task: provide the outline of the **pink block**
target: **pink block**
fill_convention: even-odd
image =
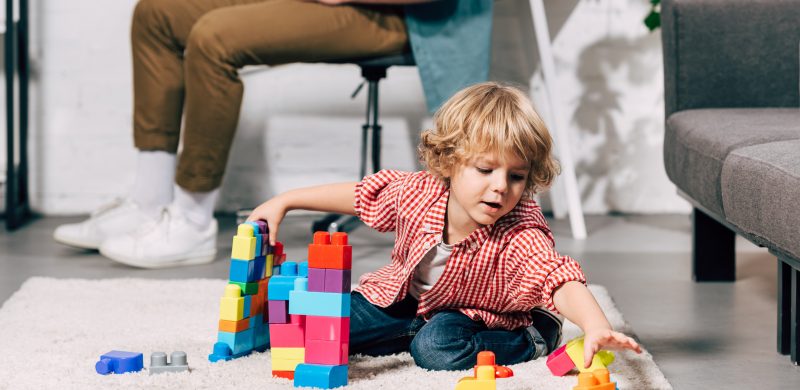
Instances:
[[[310,364],[335,365],[342,365],[348,363],[348,343],[337,341],[313,340],[306,340],[305,349],[305,363]]]
[[[563,376],[573,369],[575,365],[569,356],[566,351],[566,344],[549,355],[546,363],[548,367],[553,375],[558,376]]]
[[[350,326],[350,317],[333,317],[311,316],[307,316],[306,321],[306,340],[341,341],[349,344]]]
[[[297,315],[291,314],[289,315],[290,319],[289,323],[298,325],[305,326],[305,315]]]
[[[296,348],[303,347],[305,342],[303,326],[296,324],[288,323],[290,324],[269,324],[270,340],[271,347],[287,347]]]

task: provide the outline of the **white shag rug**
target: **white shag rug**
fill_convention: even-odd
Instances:
[[[63,389],[120,388],[175,389],[289,389],[293,386],[289,380],[270,377],[270,352],[260,353],[231,361],[212,364],[206,359],[216,339],[219,301],[227,281],[204,279],[171,280],[127,279],[94,280],[39,278],[28,279],[0,309],[0,388]],[[459,378],[471,372],[432,372],[416,367],[408,352],[386,357],[353,357],[350,361],[348,389],[453,389]],[[100,355],[111,350],[143,352],[145,367],[149,366],[149,356],[151,352],[183,350],[187,353],[191,372],[150,375],[146,370],[131,374],[102,376],[95,372],[94,365]],[[609,368],[620,389],[672,389],[652,358],[646,351],[640,355],[619,352],[615,361]],[[498,389],[570,389],[577,384],[576,376],[556,377],[549,372],[543,359],[511,366],[515,376],[497,381]],[[614,327],[628,334],[632,332],[602,286],[590,286],[593,292]],[[579,336],[579,328],[568,322],[564,329],[564,340]]]

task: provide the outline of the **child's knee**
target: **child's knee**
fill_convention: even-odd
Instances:
[[[466,339],[449,338],[447,339],[438,338],[429,332],[420,332],[413,339],[410,346],[410,352],[415,362],[419,367],[430,370],[463,370],[471,368],[474,366],[478,352],[470,340]]]

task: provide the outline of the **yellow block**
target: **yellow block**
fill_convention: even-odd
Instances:
[[[256,241],[256,237],[248,237],[236,235],[233,239],[231,256],[233,259],[246,260],[251,260],[255,258]]]
[[[567,342],[566,351],[570,358],[581,373],[586,372],[592,372],[597,369],[603,369],[613,362],[614,358],[614,354],[610,351],[602,350],[598,351],[593,358],[591,366],[588,369],[584,367],[584,337],[580,337]]]
[[[273,356],[272,362],[272,366],[271,370],[276,371],[295,371],[298,364],[304,363],[304,359],[296,360],[297,359],[291,360],[276,360]]]
[[[458,390],[496,390],[495,370],[494,366],[487,366],[477,366],[476,371],[477,377],[464,377],[458,382],[455,389]]]
[[[246,223],[238,225],[237,230],[237,236],[254,237],[255,235],[255,231],[253,226],[249,224]]]
[[[304,360],[304,348],[271,348],[271,356],[273,360]]]
[[[272,276],[272,271],[274,260],[274,254],[270,254],[266,256],[265,277],[266,278],[268,278]]]
[[[237,321],[244,318],[244,299],[241,295],[241,289],[238,285],[232,284],[226,285],[224,296],[221,298],[220,307],[220,320]]]

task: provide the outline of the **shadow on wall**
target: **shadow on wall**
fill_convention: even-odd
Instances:
[[[577,77],[583,89],[573,115],[573,119],[585,149],[581,150],[576,169],[581,175],[582,199],[599,196],[604,206],[611,210],[629,211],[637,200],[630,197],[641,196],[642,190],[653,182],[645,173],[663,171],[662,160],[651,156],[662,154],[662,142],[663,132],[660,114],[655,114],[653,110],[662,110],[663,96],[652,102],[652,106],[647,107],[648,102],[639,100],[654,96],[651,91],[647,92],[646,87],[652,88],[654,79],[661,78],[662,72],[659,34],[650,34],[635,38],[613,37],[601,39],[590,45],[579,55]],[[599,142],[584,142],[592,139]],[[641,89],[641,94],[637,94],[637,89]],[[652,166],[644,167],[649,162]]]

